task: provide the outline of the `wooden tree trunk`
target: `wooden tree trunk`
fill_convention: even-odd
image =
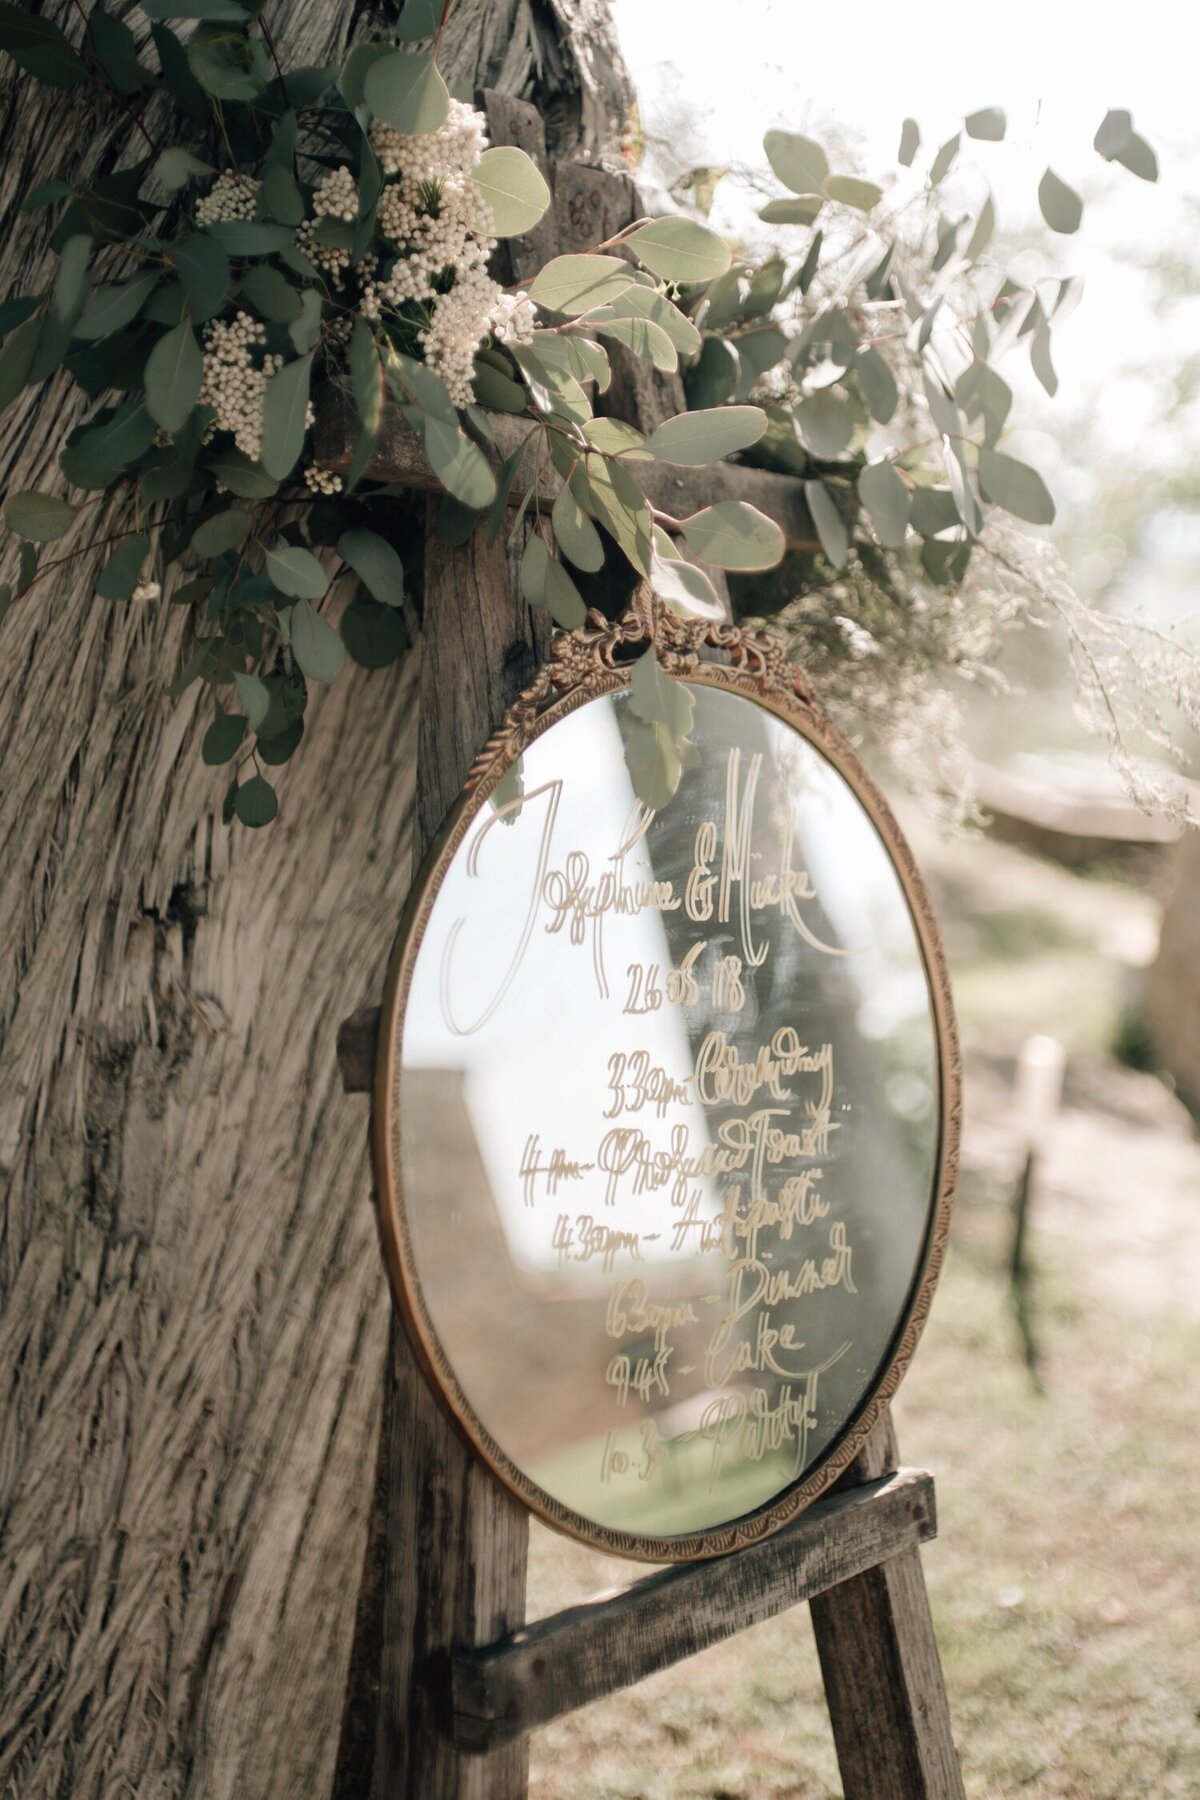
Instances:
[[[260,835],[225,829],[217,817],[223,780],[198,759],[209,703],[193,689],[180,703],[165,694],[186,650],[187,620],[160,603],[119,608],[93,598],[94,561],[80,556],[15,607],[0,630],[0,1151],[0,1791],[25,1796],[319,1796],[332,1782],[375,1463],[388,1310],[370,1210],[362,1115],[339,1095],[333,1046],[337,1022],[377,988],[410,871],[419,653],[382,674],[349,673],[311,706],[305,746],[281,780],[281,820]],[[609,152],[629,95],[601,0],[459,0],[448,25],[445,61],[454,86],[488,85],[538,102],[558,157]],[[40,290],[45,216],[18,213],[19,199],[39,180],[111,169],[134,155],[121,117],[23,78],[5,61],[0,292]],[[57,486],[56,452],[79,411],[60,382],[21,399],[5,416],[0,481],[17,489]],[[325,63],[386,16],[321,0],[275,0],[270,22],[290,61]],[[78,32],[69,0],[51,0],[42,10]]]

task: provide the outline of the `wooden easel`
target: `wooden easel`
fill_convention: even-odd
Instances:
[[[834,1490],[775,1536],[725,1557],[654,1572],[617,1596],[582,1605],[525,1628],[528,1513],[484,1466],[435,1401],[393,1313],[376,1477],[333,1800],[523,1800],[528,1788],[528,1732],[804,1600],[810,1604],[846,1800],[954,1800],[964,1794],[918,1549],[936,1530],[932,1476],[899,1466],[895,1436],[886,1413]],[[502,533],[490,548],[477,532],[464,548],[449,550],[434,535],[432,502],[426,536],[413,865],[441,826],[474,758],[546,654],[546,632],[521,597],[515,562]],[[584,249],[628,224],[638,208],[632,181],[605,171],[571,164],[557,172],[555,212],[513,250],[513,280],[527,279],[549,254]],[[778,517],[793,545],[811,536],[799,481],[766,472],[719,467],[672,472],[665,479],[689,491],[659,502],[676,514],[737,493]],[[683,396],[662,396],[639,363],[614,360],[613,408],[647,430]],[[337,1050],[347,1092],[369,1091],[373,1078],[379,1010],[370,1006],[342,1025]],[[386,423],[371,474],[416,487],[436,486],[417,441],[394,419]],[[516,142],[545,164],[541,119],[532,107],[484,93],[492,142]],[[334,416],[327,428],[323,461],[350,460]]]

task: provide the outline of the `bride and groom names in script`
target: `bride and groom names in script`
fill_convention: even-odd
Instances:
[[[601,1453],[601,1480],[653,1480],[675,1445],[698,1440],[707,1445],[710,1486],[743,1462],[786,1457],[792,1479],[804,1469],[809,1436],[817,1424],[819,1378],[851,1348],[845,1341],[815,1362],[802,1334],[803,1302],[826,1290],[855,1291],[850,1234],[820,1189],[833,1133],[834,1059],[830,1042],[809,1044],[791,1024],[777,1025],[762,1043],[746,1045],[756,973],[766,967],[776,929],[796,935],[819,956],[844,954],[819,937],[802,910],[817,898],[809,873],[793,866],[794,820],[783,818],[774,868],[755,847],[755,814],[763,757],[727,751],[723,818],[699,822],[682,872],[639,878],[626,867],[656,816],[639,807],[624,841],[597,871],[583,849],[558,853],[555,836],[565,785],[557,779],[495,809],[469,844],[468,873],[476,876],[491,831],[523,816],[530,863],[517,936],[493,995],[470,1023],[452,1005],[455,950],[465,919],[452,925],[443,948],[440,989],[444,1022],[454,1035],[470,1036],[496,1013],[513,984],[538,927],[588,949],[598,996],[632,1019],[687,1008],[731,1022],[731,1030],[708,1028],[694,1045],[690,1073],[670,1072],[645,1048],[624,1048],[609,1055],[594,1147],[567,1147],[528,1133],[518,1173],[523,1203],[554,1213],[550,1244],[561,1267],[595,1262],[612,1281],[605,1309],[605,1333],[615,1346],[603,1374],[619,1405],[641,1404],[639,1451],[610,1430]],[[676,967],[638,960],[627,965],[622,993],[612,995],[605,958],[605,920],[649,912],[682,916],[700,931]],[[738,954],[710,954],[706,925],[728,946],[732,927]],[[675,1408],[668,1439],[654,1414]],[[591,1210],[563,1210],[577,1194]],[[721,1283],[707,1273],[723,1261]]]

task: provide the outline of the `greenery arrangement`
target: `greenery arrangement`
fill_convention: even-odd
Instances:
[[[551,201],[543,175],[520,149],[487,147],[482,115],[448,93],[437,63],[449,0],[408,0],[393,42],[358,45],[341,68],[285,68],[254,0],[142,0],[157,70],[129,26],[95,4],[79,45],[42,17],[0,3],[0,44],[30,76],[54,86],[95,85],[126,114],[145,155],[87,188],[50,181],[26,197],[26,208],[56,207],[57,275],[48,291],[0,302],[0,410],[64,366],[97,409],[64,443],[60,468],[77,501],[46,493],[9,493],[3,515],[20,540],[18,580],[0,591],[0,615],[64,559],[95,549],[85,519],[118,484],[135,496],[136,520],[109,541],[96,592],[107,601],[169,602],[195,609],[194,648],[174,691],[203,680],[218,696],[203,758],[233,768],[223,815],[259,827],[275,816],[279,801],[265,770],[288,761],[302,740],[309,683],[334,681],[347,658],[378,669],[402,653],[405,572],[389,531],[399,491],[366,477],[385,404],[400,407],[445,491],[440,528],[449,542],[530,530],[520,569],[526,598],[569,629],[586,618],[576,577],[619,553],[670,607],[707,612],[719,601],[698,562],[733,572],[738,603],[754,614],[787,608],[860,661],[880,648],[849,603],[814,608],[796,595],[871,594],[899,639],[917,642],[929,595],[957,596],[997,513],[1045,526],[1055,511],[1041,475],[1000,447],[1014,396],[996,366],[1007,351],[1025,350],[1043,387],[1054,392],[1053,335],[1079,298],[1077,281],[1020,282],[988,256],[996,218],[990,197],[965,216],[940,216],[935,201],[966,140],[1001,139],[1006,121],[996,108],[971,115],[899,203],[862,176],[834,171],[817,142],[769,131],[765,154],[784,192],[761,210],[768,225],[805,231],[801,247],[752,266],[692,212],[644,220],[586,253],[552,258],[525,289],[505,290],[488,273],[497,239],[529,232]],[[631,471],[645,458],[697,466],[729,455],[801,476],[822,552],[787,560],[779,527],[749,504],[723,501],[682,520],[654,512]],[[688,407],[647,436],[594,410],[611,377],[607,343],[684,377]],[[689,722],[648,669],[637,790],[660,805],[678,782]],[[357,445],[346,468],[324,467],[313,452],[314,396],[335,381],[349,399]],[[1156,159],[1126,113],[1110,112],[1095,137],[1098,154],[1152,181]],[[1075,232],[1083,213],[1078,194],[1048,169],[1038,199],[1052,231]],[[529,423],[527,442],[505,458],[488,416],[501,411]],[[335,628],[322,610],[334,580],[350,570],[360,589]],[[898,161],[911,170],[920,142],[914,122],[904,124]],[[943,642],[941,658],[968,665],[969,650]],[[924,229],[905,236],[918,197]],[[545,509],[546,470],[559,484]],[[192,22],[186,43],[169,21]]]

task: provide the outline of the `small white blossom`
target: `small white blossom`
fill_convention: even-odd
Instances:
[[[536,307],[524,289],[512,294],[500,293],[493,309],[491,324],[492,333],[498,342],[512,344],[531,343],[536,323]]]
[[[351,223],[357,218],[358,192],[357,185],[349,168],[343,165],[324,177],[313,191],[313,218],[302,223],[297,232],[297,245],[314,263],[335,276],[350,266],[351,254],[347,248],[321,243],[316,236],[317,226],[322,218],[332,218]]]
[[[146,601],[157,599],[161,594],[161,585],[154,581],[138,582],[134,588],[131,597],[133,601]]]
[[[326,496],[330,496],[342,491],[343,483],[341,476],[317,463],[307,465],[304,471],[304,478],[311,491]]]
[[[260,183],[252,177],[238,173],[223,173],[217,177],[208,195],[198,201],[196,208],[196,223],[201,226],[236,220],[253,220],[256,209]]]

